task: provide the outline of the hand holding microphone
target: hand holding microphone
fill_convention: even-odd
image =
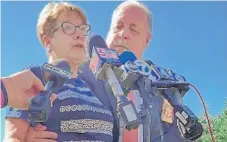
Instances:
[[[1,87],[2,91],[1,96],[3,97],[1,101],[4,101],[3,105],[5,106],[7,105],[11,107],[20,109],[24,110],[28,109],[29,105],[29,101],[30,99],[38,94],[38,92],[46,90],[45,89],[45,88],[41,81],[31,70],[27,69],[20,72],[14,74],[8,77],[5,77],[1,79]],[[51,97],[51,101],[54,101],[56,95],[54,95]]]
[[[147,61],[149,64],[151,68],[151,75],[149,76],[151,87],[156,86],[161,92],[161,93],[165,99],[169,102],[174,109],[174,115],[177,120],[177,122],[178,128],[182,136],[190,140],[195,140],[201,137],[203,130],[202,126],[198,121],[198,119],[196,115],[185,105],[181,104],[178,100],[174,99],[173,95],[180,94],[181,94],[182,97],[189,89],[189,83],[187,83],[184,77],[175,73],[171,70],[167,71],[167,70],[163,68],[157,67],[152,63],[148,61]],[[178,90],[174,92],[171,90],[175,90],[171,88],[174,88]]]
[[[130,85],[126,87],[135,88],[136,85],[140,91],[142,97],[145,104],[149,104],[148,99],[146,93],[147,87],[144,85],[142,79],[147,86],[147,82],[150,86],[148,88],[156,87],[161,91],[161,95],[174,107],[174,114],[179,124],[178,126],[179,130],[184,137],[190,140],[194,140],[199,138],[202,134],[203,129],[202,129],[201,125],[198,121],[198,119],[195,115],[187,106],[183,105],[174,98],[173,93],[174,92],[170,93],[172,88],[176,88],[177,92],[183,96],[189,89],[189,84],[184,77],[173,72],[160,67],[156,67],[152,62],[148,61],[144,62],[136,59],[135,55],[133,58],[133,53],[129,51],[121,53],[120,58],[121,62],[125,64],[125,69],[122,75],[121,82],[124,86],[130,84]],[[135,79],[131,79],[134,77]]]
[[[59,89],[65,82],[66,81],[71,78],[70,66],[68,62],[64,60],[59,60],[52,64],[49,64],[47,63],[42,66],[41,70],[43,74],[43,78],[46,80],[45,91],[40,92],[38,95],[31,100],[30,105],[28,110],[29,114],[29,121],[34,124],[35,123],[46,122],[49,116],[49,114],[51,107],[51,103],[49,99],[53,93],[56,93],[57,89]]]

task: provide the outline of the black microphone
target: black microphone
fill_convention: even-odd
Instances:
[[[174,87],[179,91],[175,91],[176,94],[177,92],[181,94],[181,95],[185,93],[189,90],[189,83],[187,82],[186,81],[184,77],[175,73],[171,70],[166,70],[162,68],[156,67],[152,62],[148,61],[145,61],[150,65],[152,72],[150,79],[156,79],[159,81],[152,81],[151,86],[151,87],[156,86],[165,88],[167,89],[161,89],[161,93],[168,101],[174,108],[174,115],[177,119],[177,125],[180,132],[185,138],[191,140],[195,140],[199,138],[202,134],[203,130],[202,125],[198,122],[198,118],[197,117],[187,106],[182,104],[172,97],[175,94],[168,88]]]
[[[130,88],[130,87],[134,88],[133,85],[137,79],[140,74],[142,77],[150,79],[152,81],[150,84],[159,88],[169,88],[173,87],[177,88],[181,90],[186,90],[189,83],[183,78],[183,75],[181,80],[179,80],[179,74],[177,79],[173,78],[177,75],[172,72],[173,76],[169,73],[168,73],[166,69],[159,67],[154,66],[153,62],[152,62],[149,60],[144,60],[146,61],[141,60],[137,60],[135,55],[130,51],[123,51],[119,56],[121,63],[122,61],[124,71],[122,75],[122,80],[124,80],[122,83],[122,85],[127,87]]]
[[[108,84],[117,100],[117,109],[118,113],[120,116],[120,120],[123,120],[126,129],[130,130],[138,127],[140,123],[139,120],[138,114],[132,101],[128,101],[126,98],[122,89],[115,74],[112,69],[114,67],[118,67],[122,65],[118,57],[118,55],[116,51],[112,49],[108,49],[106,43],[102,37],[98,35],[92,36],[89,42],[89,51],[90,51],[89,55],[91,55],[91,60],[89,66],[92,71],[97,79],[107,81]]]
[[[181,75],[174,73],[171,69],[167,70],[163,68],[155,66],[153,62],[149,60],[145,60],[146,63],[149,64],[151,70],[151,74],[148,78],[153,81],[151,83],[152,86],[156,86],[158,88],[169,88],[173,87],[177,88],[182,95],[183,96],[189,89],[189,84],[182,75]]]
[[[142,61],[138,62],[134,61],[129,61],[136,64],[134,65],[127,66],[127,59],[123,59],[121,60],[125,62],[126,68],[129,68],[127,74],[136,73],[140,74],[140,76],[137,81],[133,82],[133,84],[136,83],[143,99],[145,104],[149,104],[147,96],[145,95],[146,93],[146,86],[143,85],[142,80],[144,80],[145,84],[149,83],[150,87],[150,88],[155,87],[161,89],[161,93],[165,99],[167,99],[170,104],[174,107],[174,113],[178,120],[180,125],[178,127],[183,136],[187,138],[188,139],[195,139],[202,135],[201,134],[202,129],[195,130],[195,128],[199,128],[200,124],[201,125],[198,121],[198,119],[194,113],[186,106],[181,104],[175,99],[169,93],[170,88],[176,88],[178,90],[182,89],[180,90],[186,91],[189,89],[188,84],[183,76],[178,75],[172,72],[169,72],[165,69],[160,67],[156,67],[153,63],[153,62],[147,60],[145,65]],[[149,64],[151,70],[151,74],[148,78],[146,75],[149,71],[146,71],[147,64]],[[130,58],[131,60],[131,56],[130,54]],[[123,57],[125,56],[121,56],[119,57]],[[127,58],[127,56],[124,57]]]
[[[29,115],[29,117],[28,119],[31,124],[39,123],[47,121],[49,117],[49,113],[51,108],[50,95],[51,97],[52,93],[56,93],[59,88],[69,79],[70,79],[72,74],[70,71],[71,71],[69,63],[65,60],[59,60],[51,64],[46,63],[40,68],[32,68],[31,71],[36,73],[37,75],[36,69],[42,71],[42,78],[44,78],[47,83],[46,83],[45,87],[45,91],[40,92],[40,93],[31,100],[28,111]]]
[[[151,65],[155,65],[151,60],[145,59],[144,61],[151,66]]]

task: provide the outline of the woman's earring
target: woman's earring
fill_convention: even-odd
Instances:
[[[51,48],[47,48],[48,53],[51,53],[52,51],[52,49]]]
[[[52,48],[50,43],[47,48],[47,52],[50,53],[52,52]]]

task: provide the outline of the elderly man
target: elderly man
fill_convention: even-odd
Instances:
[[[138,59],[141,59],[144,51],[147,47],[150,40],[152,36],[152,18],[151,14],[146,6],[141,3],[134,1],[127,1],[122,3],[117,7],[113,13],[112,20],[109,32],[107,38],[107,43],[111,49],[115,49],[119,53],[120,53],[126,50],[131,50],[135,54]],[[158,116],[152,118],[153,123],[151,133],[151,138],[152,142],[155,141],[161,141],[161,135],[163,135],[164,139],[163,141],[183,141],[177,128],[174,120],[168,120],[166,115],[171,114],[173,109],[171,107],[165,112],[161,110],[169,105],[167,100],[163,99],[160,95],[152,98],[155,105],[153,111],[158,111],[159,116],[163,116],[161,121]],[[123,142],[142,142],[142,137],[143,133],[142,130],[142,126],[140,126],[139,129],[129,131],[125,130],[123,137]],[[142,103],[137,90],[129,94],[129,99],[133,100],[138,109],[141,103]],[[164,130],[160,130],[163,125]]]
[[[148,9],[141,3],[134,1],[127,1],[122,3],[117,7],[113,13],[111,25],[107,37],[107,43],[110,48],[115,49],[119,54],[125,50],[130,50],[136,54],[137,58],[141,59],[145,48],[147,47],[150,40],[152,36],[151,31],[152,31],[151,24],[151,15]],[[87,65],[86,64],[81,67],[81,71],[80,75],[89,85],[93,90],[97,94],[101,94],[97,97],[110,109],[111,109],[115,117],[115,123],[113,133],[114,136],[119,135],[119,123],[117,119],[116,108],[116,100],[113,96],[108,93],[99,93],[102,92],[106,92],[104,83],[95,79]],[[163,141],[160,139],[164,138],[164,141],[170,141],[179,142],[184,141],[181,137],[174,120],[171,124],[164,121],[166,120],[158,120],[161,124],[154,124],[152,128],[151,137],[151,141]],[[27,135],[27,141],[37,141],[41,140],[46,142],[56,138],[56,134],[52,132],[46,131],[46,127],[38,124],[35,128],[30,127],[29,132]],[[142,135],[141,126],[140,128],[135,130],[129,131],[124,130],[123,137],[123,142],[141,142]],[[157,102],[154,108],[160,116],[162,112],[163,103],[165,106],[164,99],[160,96],[154,99],[155,102]],[[129,96],[129,99],[133,99],[135,103],[139,104],[137,100],[139,98],[137,94],[132,92]],[[164,128],[161,134],[157,125],[162,125],[160,126]],[[118,139],[114,139],[114,142],[118,142]],[[163,134],[163,137],[159,136]]]

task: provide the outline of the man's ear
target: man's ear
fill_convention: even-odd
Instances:
[[[148,47],[148,45],[152,37],[152,34],[150,33],[148,33],[146,39],[146,47]]]

